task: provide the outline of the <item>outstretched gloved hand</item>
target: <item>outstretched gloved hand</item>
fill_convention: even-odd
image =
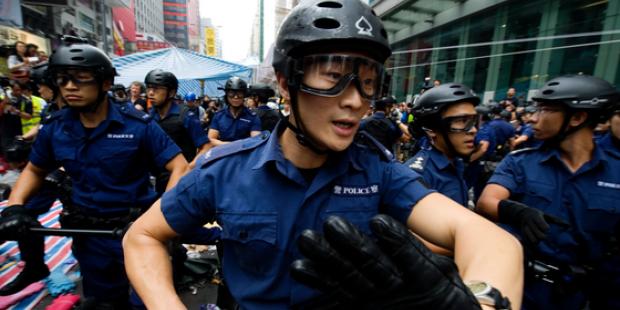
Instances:
[[[358,231],[351,223],[341,217],[333,216],[329,217],[324,224],[324,236],[313,230],[305,230],[298,240],[299,249],[306,258],[294,261],[291,267],[291,276],[296,280],[326,293],[326,297],[314,304],[310,303],[303,307],[311,308],[392,309],[480,309],[479,303],[463,282],[453,261],[449,258],[432,253],[402,224],[387,215],[377,215],[369,222],[376,241]]]

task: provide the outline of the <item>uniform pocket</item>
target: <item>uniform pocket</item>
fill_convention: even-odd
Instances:
[[[222,226],[222,238],[225,243],[224,247],[225,255],[233,255],[243,270],[256,274],[266,274],[272,267],[279,252],[277,245],[277,213],[273,212],[267,213],[257,213],[246,212],[242,213],[220,213],[218,221]],[[227,252],[232,250],[232,254]]]
[[[138,164],[136,161],[138,154],[137,146],[133,145],[119,145],[114,147],[106,147],[101,149],[101,167],[105,174],[110,175],[116,178],[126,178],[128,173],[131,171],[135,171],[134,165]]]
[[[589,193],[586,209],[586,213],[582,217],[584,221],[584,229],[589,232],[602,233],[611,235],[618,224],[620,220],[620,195],[611,195],[607,193]]]
[[[76,159],[76,153],[75,149],[71,148],[59,148],[56,152],[55,156],[60,165],[71,175],[75,175],[81,171],[78,161]]]

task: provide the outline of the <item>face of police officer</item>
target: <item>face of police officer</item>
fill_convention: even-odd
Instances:
[[[41,97],[47,101],[49,102],[50,101],[54,99],[53,97],[53,93],[52,89],[48,86],[43,84],[39,84],[38,87],[38,91]]]
[[[478,117],[473,103],[467,102],[463,102],[450,105],[441,112],[441,118],[446,125],[445,129],[450,143],[451,143],[456,154],[449,154],[449,147],[442,134],[434,132],[435,146],[445,154],[462,157],[467,157],[471,155],[474,150],[474,139],[477,132],[476,126],[472,126],[472,122],[476,121]]]
[[[226,93],[227,100],[229,105],[234,108],[239,108],[243,106],[245,97],[244,91],[240,90],[227,90]]]
[[[534,133],[534,137],[539,140],[547,140],[554,137],[559,134],[565,117],[564,109],[561,104],[543,103],[539,103],[537,107],[537,111],[533,113],[529,120],[532,125]]]
[[[153,106],[157,107],[161,107],[165,105],[165,104],[171,100],[168,99],[174,98],[175,93],[170,93],[167,87],[160,85],[147,85],[147,92],[146,90],[147,97],[151,102]]]
[[[613,136],[617,139],[620,139],[620,112],[616,112],[612,117],[610,121],[610,131]]]
[[[100,85],[98,80],[94,71],[82,69],[66,69],[56,73],[55,79],[63,98],[70,107],[79,109],[96,105],[99,97]],[[112,85],[112,80],[105,80],[101,87],[104,94],[108,92]]]

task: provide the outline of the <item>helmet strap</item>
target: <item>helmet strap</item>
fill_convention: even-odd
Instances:
[[[291,111],[292,111],[295,121],[295,125],[289,122],[289,118],[285,118],[286,126],[292,130],[295,134],[296,138],[300,145],[307,147],[317,155],[323,155],[329,152],[329,150],[325,150],[320,148],[314,139],[313,139],[307,134],[300,116],[297,97],[298,91],[296,87],[289,86],[290,100]]]
[[[583,123],[582,123],[577,126],[570,128],[568,128],[570,120],[577,111],[573,109],[569,108],[566,111],[562,125],[558,134],[548,140],[544,142],[544,145],[548,147],[556,147],[570,135],[587,126],[589,122],[587,118]]]

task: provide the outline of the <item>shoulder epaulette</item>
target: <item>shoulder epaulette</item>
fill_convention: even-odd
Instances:
[[[62,111],[64,110],[58,110],[46,115],[47,116],[43,119],[41,119],[40,124],[44,125],[52,122],[57,119],[59,119],[62,114]]]
[[[150,115],[142,111],[140,111],[134,108],[130,108],[128,105],[122,104],[119,107],[120,112],[124,115],[126,115],[132,118],[137,119],[146,123],[150,121],[151,119]]]
[[[362,130],[357,133],[356,138],[356,143],[373,151],[377,153],[382,160],[389,162],[395,160],[393,153],[389,150],[382,144],[371,135],[367,131]]]
[[[525,148],[517,150],[512,151],[507,155],[515,155],[530,152],[537,150],[538,150],[538,147],[528,147],[530,148]]]
[[[422,173],[424,169],[425,164],[427,157],[420,155],[415,154],[417,155],[412,158],[414,158],[412,163],[408,165],[409,168],[417,172]]]
[[[198,159],[197,166],[204,167],[208,166],[215,161],[219,159],[230,155],[239,153],[245,151],[254,149],[264,143],[266,143],[270,135],[268,131],[263,131],[259,135],[241,140],[237,140],[227,144],[212,148],[203,155]]]

